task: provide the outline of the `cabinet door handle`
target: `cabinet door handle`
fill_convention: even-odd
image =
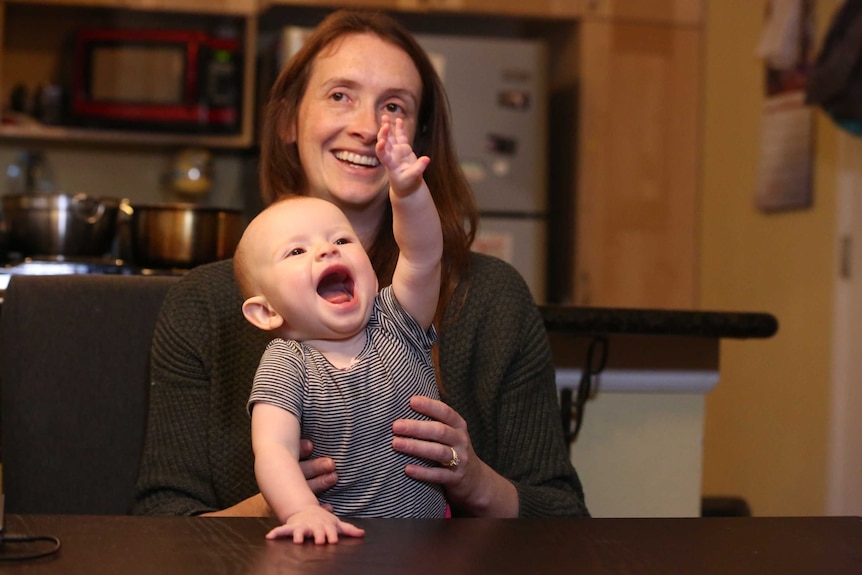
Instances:
[[[841,237],[840,244],[840,275],[841,279],[849,280],[852,279],[852,237],[848,235]]]

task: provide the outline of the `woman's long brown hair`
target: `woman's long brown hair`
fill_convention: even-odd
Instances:
[[[295,126],[300,103],[306,91],[313,64],[318,55],[342,37],[352,34],[370,33],[404,50],[416,66],[422,81],[423,90],[413,146],[417,156],[428,155],[431,162],[424,175],[441,219],[444,242],[441,289],[436,322],[439,328],[443,310],[450,304],[457,285],[466,280],[470,258],[470,248],[476,232],[477,212],[472,193],[458,162],[451,134],[449,105],[443,85],[429,58],[410,33],[399,23],[383,13],[351,10],[339,10],[331,14],[322,21],[279,75],[271,90],[263,118],[260,173],[262,199],[266,206],[282,196],[307,193],[307,178],[300,160],[297,145],[286,137]],[[392,233],[392,216],[390,207],[368,252],[381,286],[390,285],[399,252]]]

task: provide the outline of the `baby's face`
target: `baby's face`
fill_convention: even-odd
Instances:
[[[280,202],[267,209],[249,225],[252,273],[269,306],[285,320],[278,336],[302,341],[324,339],[330,340],[347,338],[363,330],[370,317],[378,287],[377,279],[369,259],[349,221],[334,204],[317,198],[303,197]]]

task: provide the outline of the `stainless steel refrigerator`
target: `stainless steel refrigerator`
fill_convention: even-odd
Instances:
[[[453,132],[459,160],[472,186],[481,217],[479,231],[474,250],[492,254],[512,264],[524,277],[537,301],[546,302],[547,244],[547,140],[548,104],[546,47],[540,42],[531,40],[428,35],[418,35],[417,39],[429,54],[444,82],[450,100]]]
[[[452,114],[452,125],[457,154],[474,192],[481,218],[474,250],[494,255],[512,264],[526,280],[535,299],[540,303],[547,302],[548,234],[547,170],[548,112],[547,64],[546,47],[539,41],[515,39],[417,34],[417,39],[430,56],[446,87]],[[280,67],[298,50],[310,30],[289,25],[281,31],[276,65]]]

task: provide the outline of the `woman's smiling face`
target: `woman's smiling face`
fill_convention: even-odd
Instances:
[[[315,59],[305,93],[300,104],[295,133],[300,159],[308,181],[308,195],[319,197],[333,202],[348,214],[369,209],[377,218],[384,212],[388,194],[388,183],[385,170],[377,159],[374,148],[382,114],[386,114],[393,120],[401,116],[409,138],[414,139],[422,91],[422,83],[418,70],[405,51],[373,34],[361,33],[341,37],[320,53]]]

